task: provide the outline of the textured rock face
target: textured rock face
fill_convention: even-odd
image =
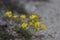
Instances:
[[[26,0],[22,0],[18,2],[21,2],[22,6],[23,4],[25,9],[28,13],[29,14],[30,14],[34,13],[40,15],[42,15],[43,19],[42,17],[44,23],[46,24],[47,28],[47,30],[45,31],[41,31],[37,33],[36,32],[37,37],[35,39],[31,38],[34,40],[38,40],[42,39],[38,36],[41,35],[41,34],[45,36],[41,38],[43,39],[41,40],[60,40],[60,0],[50,0],[50,2],[42,2],[36,1],[38,2],[34,1],[36,2],[29,1],[31,2],[26,2]],[[18,3],[18,7],[20,7],[20,3]],[[14,0],[13,1],[14,3]]]
[[[30,2],[36,2],[36,1],[39,1],[40,2],[40,1],[43,1],[43,2],[48,0],[1,0],[0,4],[6,9],[6,10],[17,11],[18,13],[21,13],[22,11],[25,11],[24,7],[27,3],[30,3]],[[21,11],[21,10],[23,10]]]
[[[39,15],[42,15],[43,18],[42,18],[44,22],[47,25],[47,30],[46,31],[41,31],[42,32],[36,33],[37,35],[40,35],[41,33],[46,35],[50,35],[46,37],[49,37],[49,38],[46,38],[46,40],[60,40],[59,36],[60,37],[60,31],[59,30],[60,30],[60,21],[59,21],[60,20],[60,0],[50,0],[50,2],[30,2],[25,5],[26,9],[28,13],[32,14],[31,13],[35,13]],[[36,7],[36,5],[38,6]],[[51,38],[53,36],[53,38]],[[51,36],[51,35],[53,35]],[[45,40],[45,39],[44,40]]]

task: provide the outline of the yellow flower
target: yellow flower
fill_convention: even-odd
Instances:
[[[26,28],[28,24],[26,23],[22,23],[21,27],[22,25],[22,28]]]
[[[37,16],[35,15],[32,15],[29,17],[31,20],[37,18]]]
[[[18,19],[18,16],[16,15],[13,16],[14,19]]]
[[[40,27],[40,22],[35,22],[35,27],[37,27],[35,28]]]
[[[31,27],[33,23],[31,22],[29,22],[29,24]]]
[[[44,24],[42,24],[41,29],[46,30],[46,25]]]
[[[40,31],[40,28],[36,28],[36,31]]]
[[[10,17],[8,18],[12,17],[12,12],[11,11],[7,11],[6,13],[7,17]]]
[[[25,19],[26,17],[26,15],[21,15],[20,17],[21,19]]]
[[[11,19],[12,15],[7,15],[9,19],[10,17]]]

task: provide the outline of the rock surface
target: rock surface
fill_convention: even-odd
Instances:
[[[46,31],[40,31],[40,32],[36,33],[36,35],[45,34],[46,35],[46,38],[42,39],[42,40],[60,40],[60,0],[50,0],[49,2],[39,2],[37,1],[37,2],[30,2],[25,4],[25,8],[27,10],[27,12],[31,14],[31,13],[35,13],[39,15],[42,15],[42,19],[43,19],[43,21],[46,25],[47,26],[47,30]],[[39,38],[38,39],[37,38],[35,40],[41,40]],[[48,37],[48,38],[47,37]]]
[[[35,33],[35,37],[31,37],[33,38],[30,40],[60,40],[60,0],[49,0],[49,2],[42,2],[44,1],[40,2],[38,1],[32,2],[34,1],[27,2],[23,0],[21,3],[24,4],[25,7],[24,7],[29,14],[30,14],[34,13],[42,16],[43,23],[45,23],[47,27],[47,30],[43,31],[43,30],[39,32]],[[1,16],[0,15],[0,20],[2,20]],[[1,21],[0,23],[2,23]],[[3,14],[2,13],[2,15],[3,15]],[[4,22],[4,24],[5,24],[5,23]],[[10,26],[10,28],[11,28],[11,27]]]

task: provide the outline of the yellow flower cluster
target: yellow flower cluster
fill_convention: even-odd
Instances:
[[[12,17],[17,20],[19,18],[17,17],[19,16],[15,15]]]
[[[40,29],[40,22],[35,22],[35,27],[38,32]]]
[[[31,15],[32,16],[29,16],[30,21],[31,20],[29,23],[30,26],[32,26],[35,22],[36,17],[37,19],[37,15]]]
[[[24,20],[26,17],[26,15],[21,15],[20,18],[21,22],[24,22]]]
[[[40,22],[35,22],[35,27],[37,27],[35,28],[40,27]]]
[[[29,25],[26,23],[22,23],[21,27],[24,28],[25,28]]]
[[[11,17],[15,19],[20,19],[20,21],[22,21],[22,24],[21,25],[22,28],[26,29],[27,28],[27,26],[31,26],[32,27],[33,24],[36,30],[36,31],[40,31],[42,29],[42,30],[46,30],[46,25],[44,24],[41,25],[40,21],[34,20],[37,19],[39,16],[36,15],[31,15],[28,17],[28,19],[30,19],[28,20],[29,21],[28,24],[24,22],[24,19],[27,18],[26,15],[21,15],[19,17],[17,15],[14,15],[12,16],[12,12],[11,11],[7,11],[6,14],[8,18],[11,18]],[[42,18],[41,16],[40,18]],[[29,20],[30,20],[30,21]]]
[[[8,18],[14,17],[12,18],[17,19],[18,19],[18,16],[17,15],[13,15],[12,17],[12,12],[11,11],[7,11],[6,14]],[[21,15],[20,18],[21,20],[26,18],[26,15]]]
[[[37,15],[32,15],[29,17],[32,21],[33,20],[38,17],[37,16]]]
[[[21,19],[25,19],[26,17],[26,15],[21,15],[20,17]]]
[[[11,18],[12,16],[12,12],[11,11],[7,11],[6,14],[8,18]]]

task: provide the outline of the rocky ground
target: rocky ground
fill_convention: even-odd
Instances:
[[[22,1],[26,3],[23,3],[25,7],[24,7],[28,13],[29,14],[30,14],[34,13],[42,16],[42,19],[45,24],[46,24],[47,28],[47,30],[43,31],[41,31],[34,34],[37,36],[34,36],[30,39],[33,40],[60,40],[60,0],[50,0],[46,2],[41,1],[43,2],[36,1],[34,2],[30,1],[32,2],[28,2]],[[1,17],[0,15],[0,19],[1,21]],[[18,40],[17,38],[16,40]],[[2,13],[2,15],[3,15],[3,14]]]

